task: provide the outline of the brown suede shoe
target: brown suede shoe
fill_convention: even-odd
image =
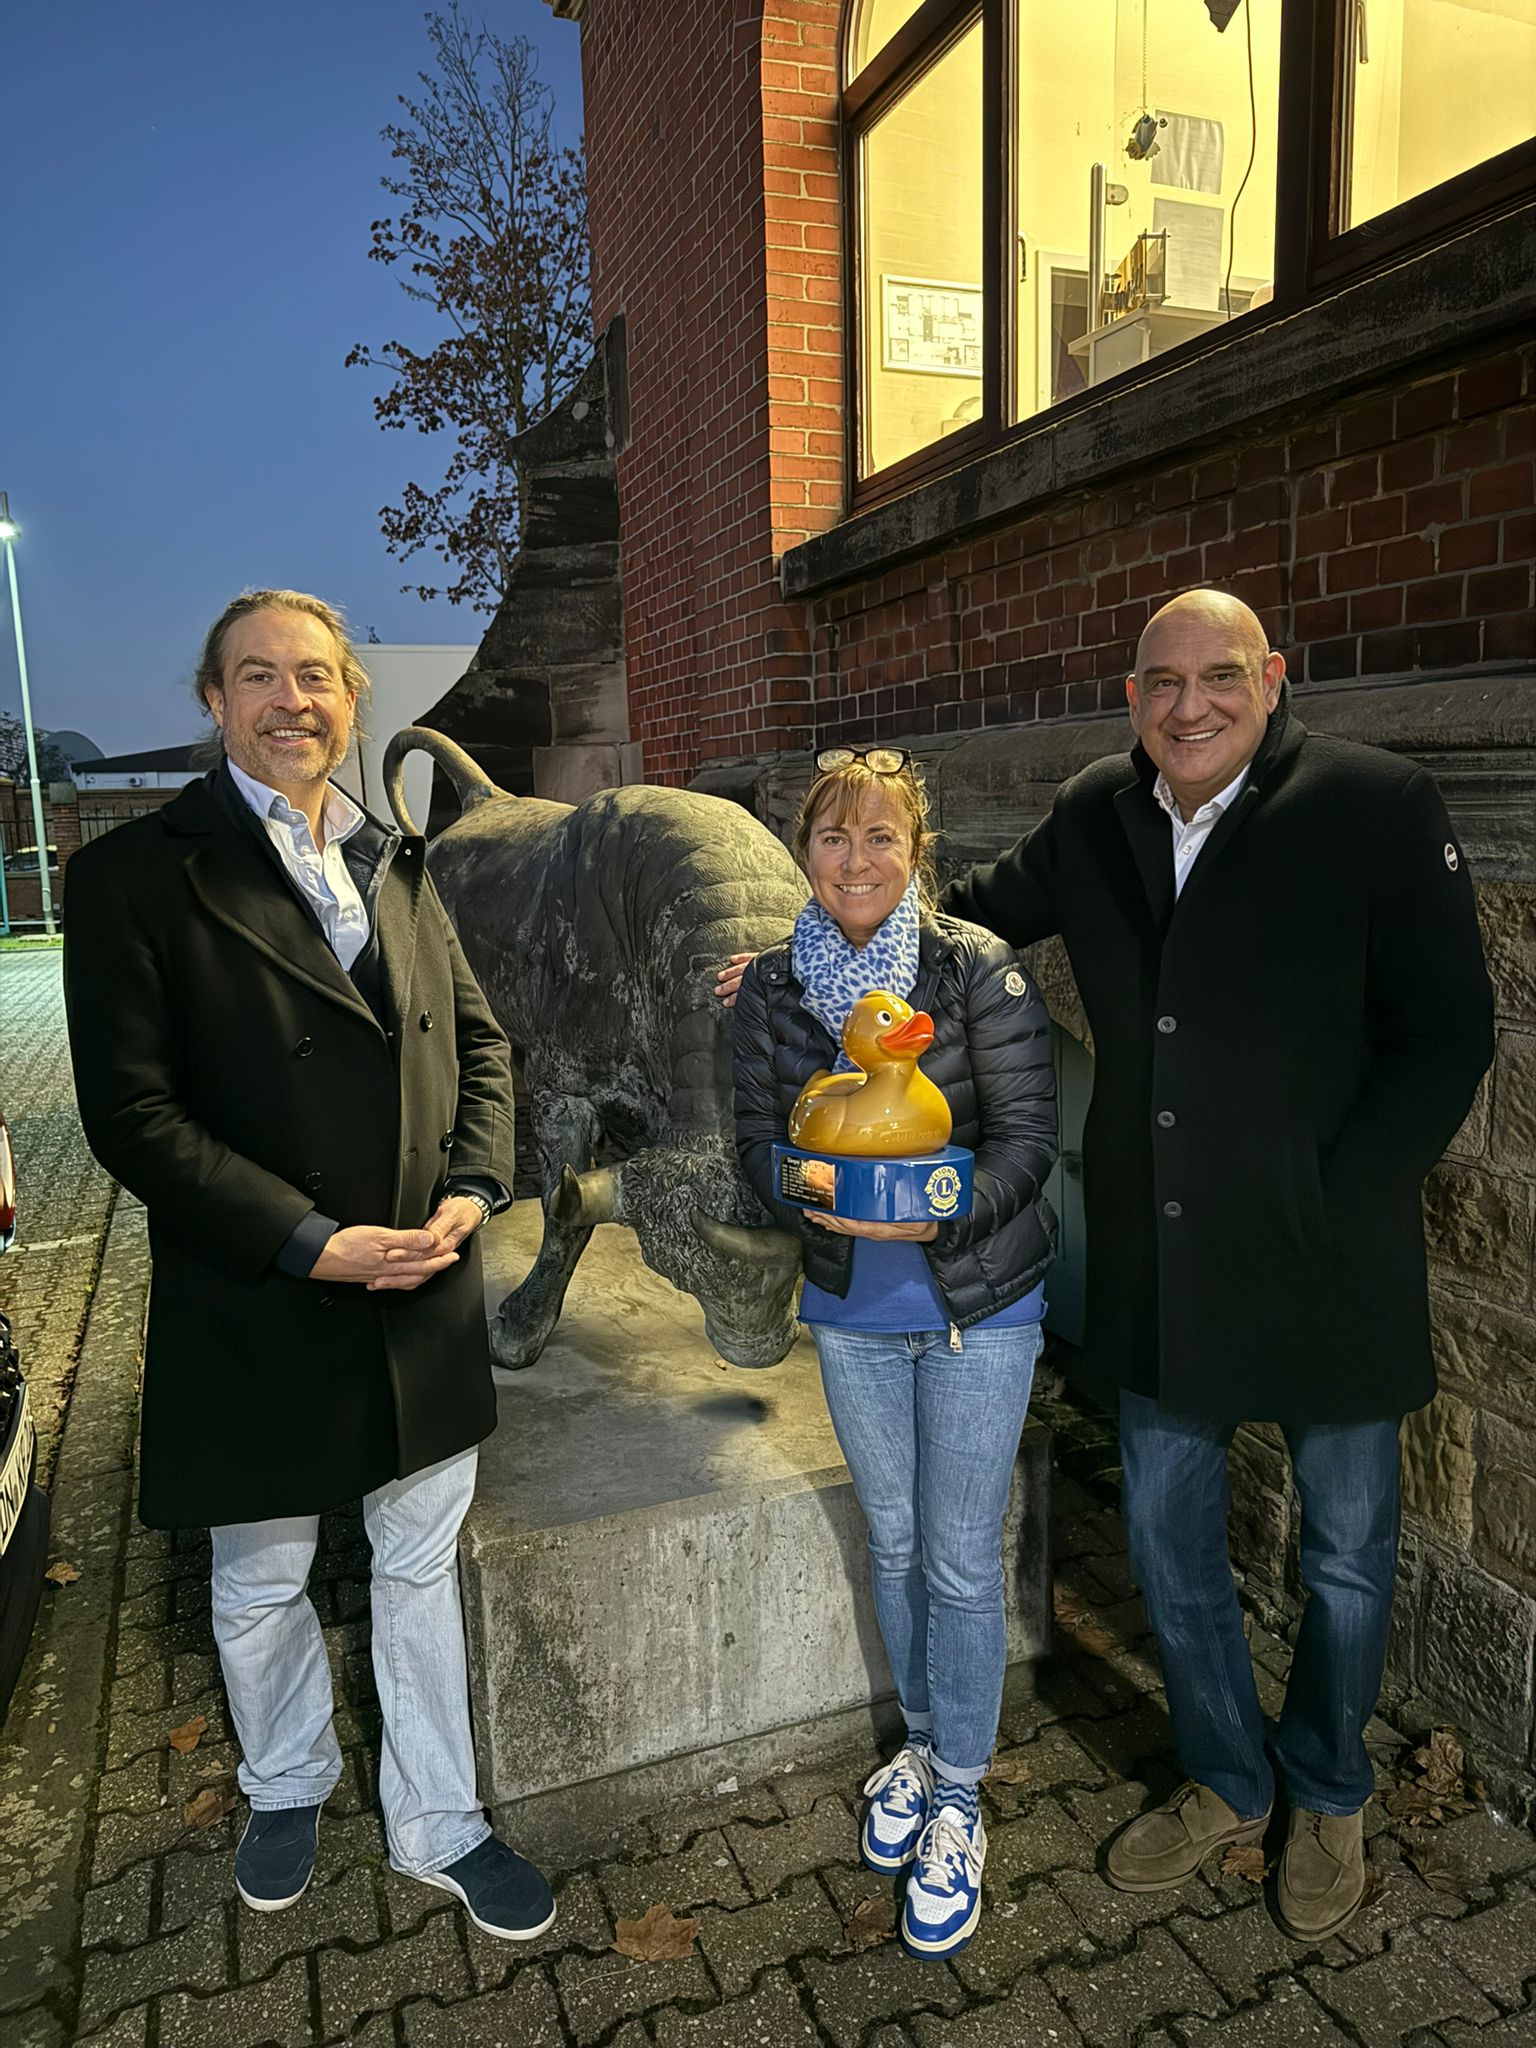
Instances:
[[[1295,1807],[1291,1812],[1277,1879],[1277,1915],[1284,1931],[1299,1941],[1317,1943],[1337,1932],[1352,1918],[1363,1900],[1366,1882],[1363,1842],[1363,1812],[1337,1817]]]
[[[1190,1780],[1166,1803],[1134,1819],[1109,1846],[1106,1874],[1114,1885],[1127,1892],[1147,1893],[1175,1887],[1194,1874],[1208,1855],[1226,1845],[1258,1842],[1265,1832],[1269,1814],[1245,1820],[1209,1788]]]

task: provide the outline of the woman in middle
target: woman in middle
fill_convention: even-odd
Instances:
[[[978,1918],[986,1842],[977,1796],[996,1738],[1007,1654],[1000,1533],[1040,1342],[1043,1276],[1054,1246],[1054,1218],[1040,1190],[1056,1156],[1056,1089],[1045,1005],[999,939],[932,909],[926,797],[906,755],[897,749],[826,749],[800,817],[793,848],[813,891],[789,939],[748,965],[736,1001],[734,1048],[738,1149],[756,1194],[803,1239],[805,1279],[799,1313],[815,1339],[830,1413],[868,1524],[876,1611],[907,1726],[897,1757],[870,1778],[860,1847],[868,1865],[892,1872],[911,1865],[901,1923],[903,1944],[918,1955],[949,1955],[970,1940]],[[955,1144],[975,1151],[972,1213],[944,1223],[868,1223],[790,1207],[775,1200],[770,1157],[805,1081],[837,1063],[842,1027],[854,1002],[880,988],[933,1015],[936,1036],[922,1068],[948,1100]]]

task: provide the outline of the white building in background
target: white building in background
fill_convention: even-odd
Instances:
[[[365,715],[369,736],[357,743],[335,779],[385,824],[394,822],[383,779],[383,758],[388,742],[397,731],[418,721],[467,671],[476,651],[476,645],[369,643],[356,649],[373,683],[371,708]],[[431,793],[432,763],[426,755],[416,754],[406,763],[405,786],[408,807],[418,829],[425,829]]]

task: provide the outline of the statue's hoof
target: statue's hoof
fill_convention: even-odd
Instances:
[[[489,1334],[493,1364],[502,1369],[516,1371],[531,1367],[539,1358],[547,1340],[549,1331],[532,1331],[505,1320],[499,1315],[490,1323]]]

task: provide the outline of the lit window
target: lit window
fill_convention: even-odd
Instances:
[[[851,0],[844,46],[854,502],[867,502],[949,467],[1042,414],[1210,350],[1232,324],[1282,314],[1530,194],[1536,147],[1529,134],[1536,89],[1536,0],[1077,0]]]
[[[1536,102],[1536,0],[1358,0],[1351,6],[1347,90],[1347,188],[1341,196],[1340,225],[1344,229],[1369,220],[1527,139]]]
[[[1016,417],[1023,418],[1120,375],[1265,301],[1273,288],[1281,0],[1250,0],[1221,31],[1205,8],[1182,0],[1120,0],[1076,9],[1022,5],[1018,35],[1015,392]]]
[[[859,297],[862,308],[863,385],[861,471],[879,471],[980,418],[983,394],[982,33],[978,22],[922,73],[870,126],[861,140],[862,229]]]
[[[856,7],[847,42],[845,76],[851,79],[859,74],[892,40],[919,10],[923,0],[864,0],[864,4]]]

